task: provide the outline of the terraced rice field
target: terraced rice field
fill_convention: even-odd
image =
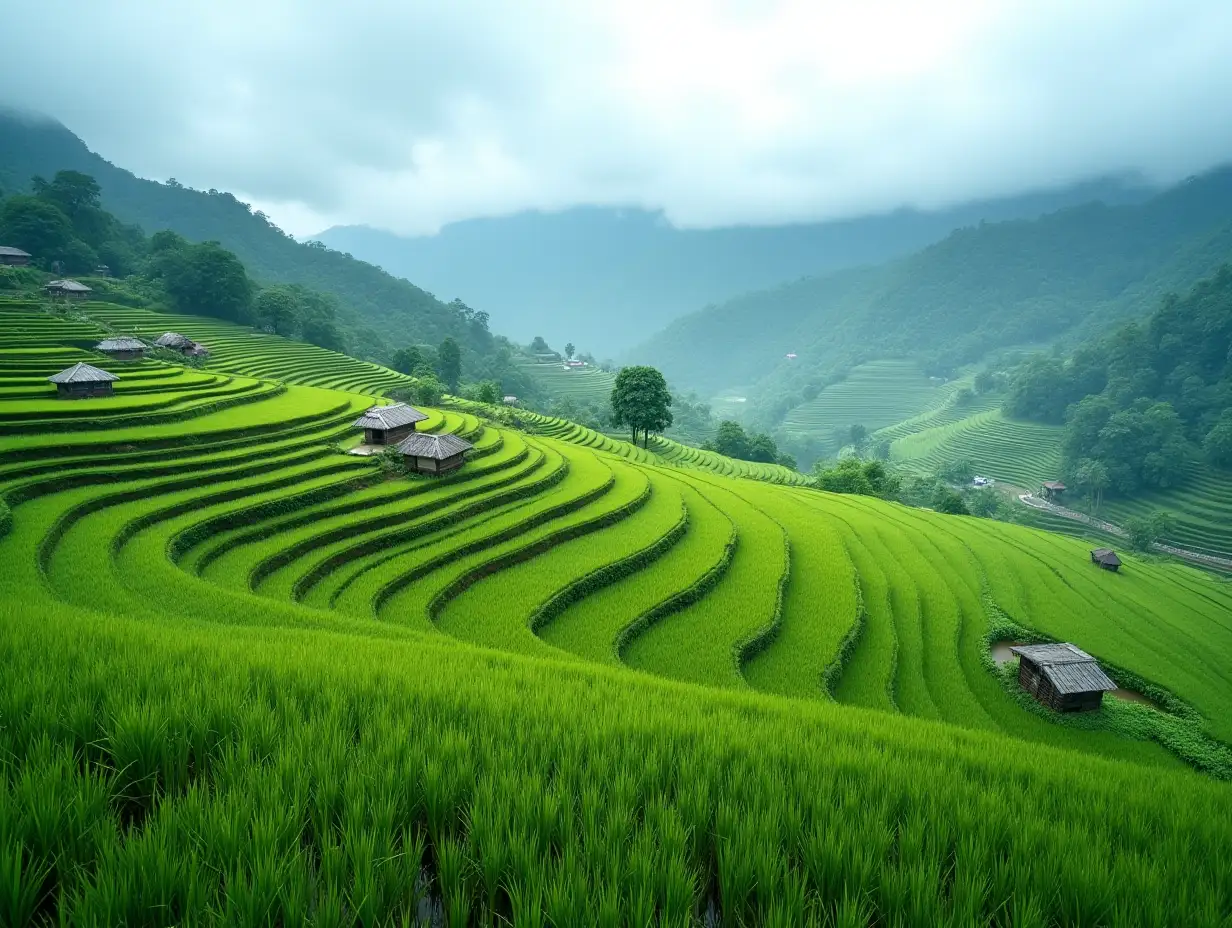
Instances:
[[[544,394],[552,398],[569,397],[581,403],[606,405],[609,400],[616,376],[594,366],[566,369],[561,362],[540,362],[528,360],[518,365],[540,385]]]
[[[845,379],[824,388],[814,399],[791,410],[785,418],[784,426],[788,432],[813,435],[829,441],[837,433],[845,433],[852,425],[862,425],[870,432],[902,421],[943,405],[963,381],[939,382],[924,375],[915,362],[900,360],[878,360],[854,367]],[[830,443],[834,452],[845,440]]]
[[[895,440],[891,445],[891,460],[931,472],[957,459],[968,458],[977,472],[1023,488],[1037,488],[1043,481],[1058,478],[1061,468],[1060,441],[1062,428],[1038,423],[1007,419],[1000,410],[994,408],[936,425]]]
[[[525,431],[498,426],[473,404],[433,412],[432,427],[468,435],[477,452],[449,478],[387,478],[375,463],[333,450],[348,424],[389,381],[379,368],[344,391],[222,371],[135,364],[132,381],[158,387],[123,399],[65,402],[65,416],[20,388],[79,352],[80,324],[10,317],[0,357],[0,491],[8,510],[0,553],[0,911],[6,924],[392,924],[439,917],[444,924],[597,925],[1218,924],[1232,908],[1232,876],[1226,866],[1232,793],[1232,599],[1229,588],[1185,567],[1128,560],[1116,576],[1091,567],[1082,542],[1033,530],[808,490],[768,467],[724,474],[706,459],[641,448],[543,416]],[[989,666],[987,636],[1008,619],[1038,634],[1077,642],[1126,680],[1166,689],[1172,713],[1112,700],[1097,714],[1065,723],[1023,703]],[[279,359],[223,351],[218,360],[272,373]],[[241,397],[210,391],[251,384]],[[217,327],[219,346],[241,334]]]

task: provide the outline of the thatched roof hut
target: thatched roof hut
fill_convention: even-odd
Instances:
[[[363,429],[365,443],[375,445],[395,445],[415,431],[416,424],[429,418],[425,413],[405,403],[397,403],[392,405],[371,407],[353,423],[353,427]]]
[[[1098,710],[1102,702],[1103,693],[1117,688],[1115,683],[1106,675],[1095,658],[1070,643],[1013,646],[1010,650],[1020,658],[1019,683],[1041,703],[1059,712]]]
[[[74,366],[49,377],[49,382],[57,385],[57,395],[62,398],[79,398],[111,395],[113,391],[112,383],[121,379],[116,375],[83,362],[80,362]]]
[[[146,345],[139,339],[127,336],[118,337],[105,339],[95,346],[95,350],[107,354],[116,360],[139,360],[143,358]]]
[[[434,434],[422,433],[412,435],[398,445],[397,450],[408,458],[414,468],[422,473],[441,474],[454,470],[462,466],[466,454],[473,449],[473,444],[453,434]]]

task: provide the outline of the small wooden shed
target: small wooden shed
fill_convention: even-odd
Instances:
[[[108,355],[114,360],[127,361],[143,359],[146,347],[144,343],[138,339],[127,336],[118,337],[105,339],[96,346],[95,350]]]
[[[1052,502],[1057,502],[1067,489],[1065,484],[1059,481],[1045,481],[1042,486],[1042,494],[1047,501]]]
[[[463,464],[467,453],[474,447],[471,443],[452,434],[435,434],[419,433],[410,436],[397,446],[398,451],[407,457],[412,467],[419,472],[431,474],[444,474],[460,468]]]
[[[188,357],[203,357],[208,356],[209,352],[204,346],[181,334],[172,332],[166,332],[154,341],[154,346],[161,348],[176,351]]]
[[[93,292],[91,288],[77,281],[69,279],[52,280],[42,288],[50,296],[70,300],[79,300],[88,298],[89,294]]]
[[[1112,549],[1104,548],[1100,548],[1090,551],[1091,561],[1099,566],[1103,569],[1115,572],[1118,571],[1122,563],[1120,559]]]
[[[1102,704],[1103,693],[1117,688],[1093,657],[1070,643],[1013,646],[1010,650],[1020,658],[1019,683],[1042,704],[1060,712],[1087,711],[1098,709]]]
[[[0,265],[9,266],[29,266],[32,256],[27,252],[21,249],[11,246],[0,246]]]
[[[108,396],[113,395],[113,383],[121,378],[116,375],[88,364],[81,362],[48,378],[50,382],[56,384],[58,397],[67,399]]]
[[[364,429],[364,443],[372,445],[396,445],[415,431],[417,423],[428,418],[426,414],[405,403],[397,403],[392,405],[371,407],[358,419],[353,423],[353,427]]]

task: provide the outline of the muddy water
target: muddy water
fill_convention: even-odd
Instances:
[[[1125,701],[1132,702],[1148,706],[1154,708],[1158,708],[1147,697],[1135,691],[1119,688],[1106,694]]]
[[[995,663],[1000,666],[1017,656],[1010,651],[1012,647],[1021,645],[1027,643],[1018,641],[998,641],[991,644],[991,654]]]

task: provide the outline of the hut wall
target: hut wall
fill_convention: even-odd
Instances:
[[[131,350],[127,351],[118,351],[104,352],[109,358],[119,361],[139,361],[143,359],[143,350]]]
[[[439,465],[439,471],[443,473],[455,470],[461,467],[464,462],[464,454],[457,454],[441,461]]]
[[[57,385],[57,394],[59,398],[72,399],[106,396],[113,395],[112,382],[100,382],[98,383],[74,383]]]

